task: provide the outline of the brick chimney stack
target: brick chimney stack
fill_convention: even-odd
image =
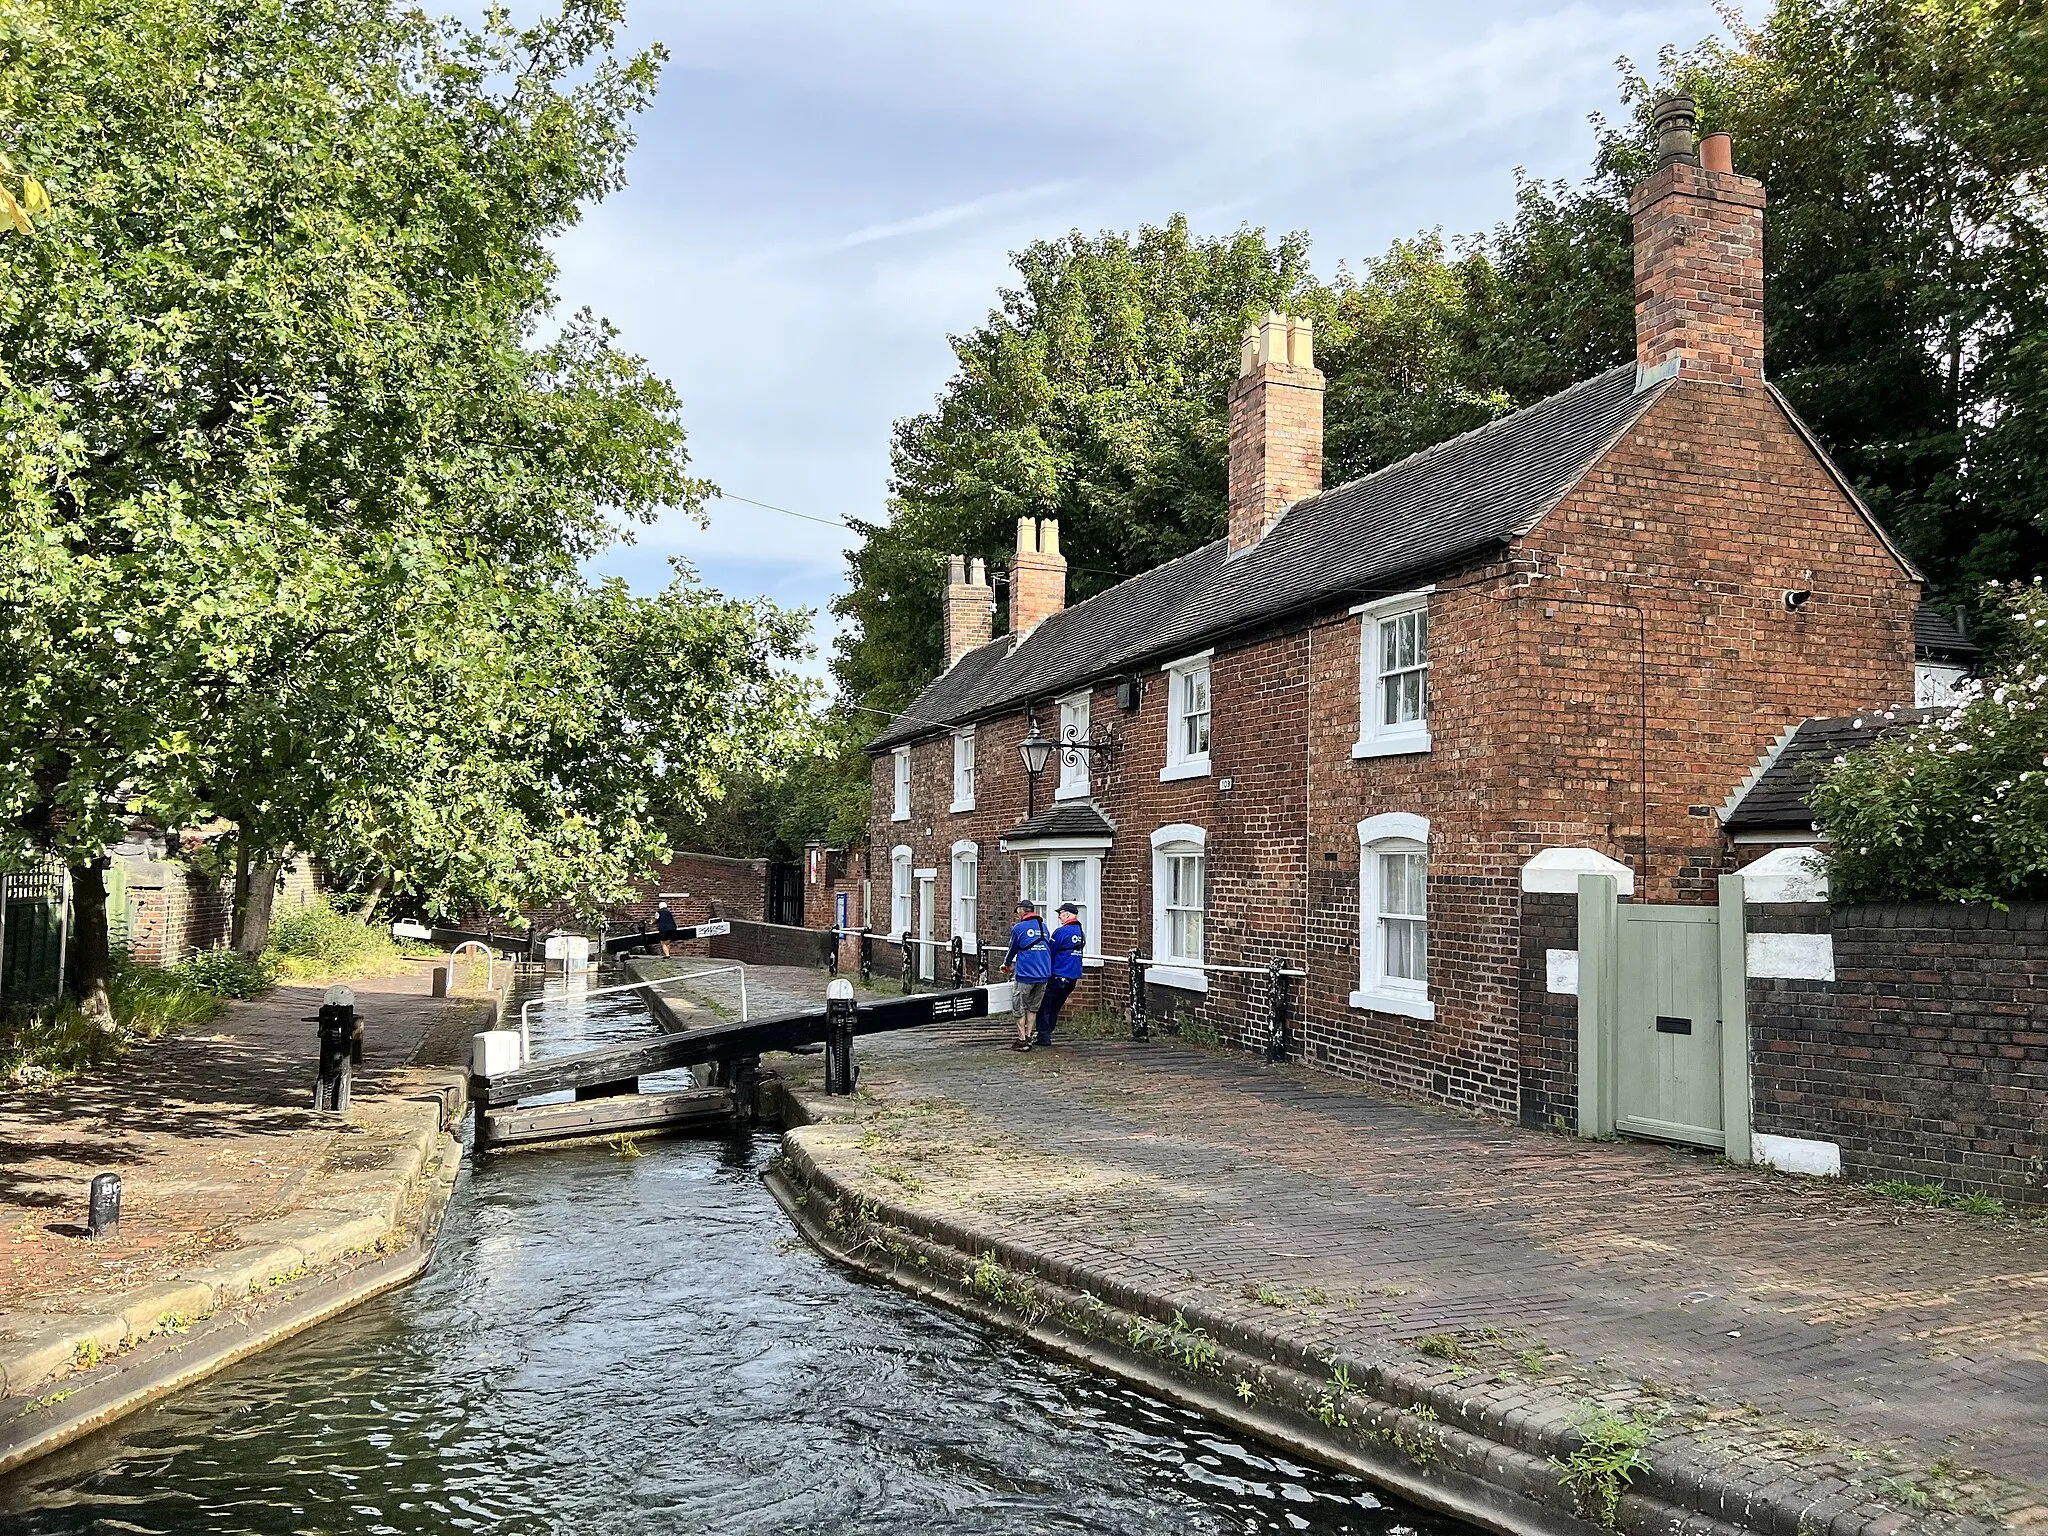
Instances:
[[[1257,544],[1287,506],[1322,489],[1324,377],[1314,366],[1312,320],[1269,312],[1261,323],[1246,327],[1239,376],[1229,390],[1229,553],[1233,556]]]
[[[1023,518],[1017,524],[1017,544],[1009,579],[1009,628],[1012,636],[1022,636],[1046,618],[1065,609],[1067,562],[1060,552],[1058,521]]]
[[[993,630],[993,593],[988,581],[984,561],[957,556],[948,556],[945,616],[946,667],[950,670],[966,653],[991,641]]]
[[[1763,184],[1734,172],[1728,135],[1712,135],[1695,149],[1696,109],[1690,95],[1662,97],[1653,108],[1659,166],[1632,194],[1639,384],[1677,373],[1740,387],[1763,382]]]

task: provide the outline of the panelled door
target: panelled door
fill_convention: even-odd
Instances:
[[[1615,1127],[1618,1132],[1719,1148],[1724,1147],[1719,962],[1719,913],[1713,908],[1621,904],[1617,909],[1620,983],[1615,1022]]]
[[[1733,1161],[1750,1162],[1750,1091],[1746,1013],[1745,914],[1741,877],[1722,877],[1717,907],[1620,903],[1612,877],[1586,874],[1579,881],[1579,1134],[1588,1138],[1621,1134],[1721,1149]]]

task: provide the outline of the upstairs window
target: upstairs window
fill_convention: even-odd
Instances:
[[[972,728],[953,735],[953,799],[951,810],[957,813],[975,809],[976,734]]]
[[[1066,750],[1064,745],[1068,740],[1083,741],[1088,739],[1091,719],[1089,694],[1083,693],[1059,700],[1059,739],[1062,744],[1059,778],[1055,795],[1056,799],[1086,798],[1091,792],[1089,752]]]
[[[899,747],[894,750],[893,757],[894,791],[893,820],[906,820],[910,818],[910,797],[911,761],[909,747]]]
[[[1210,771],[1212,698],[1211,652],[1171,664],[1165,671],[1169,687],[1167,760],[1161,780],[1206,776]]]
[[[1354,1007],[1428,1020],[1435,1018],[1435,1007],[1428,997],[1427,819],[1412,814],[1396,813],[1370,817],[1358,824],[1360,850],[1359,989],[1350,1000]]]
[[[1429,751],[1429,625],[1427,590],[1362,606],[1360,734],[1353,756],[1366,757]]]

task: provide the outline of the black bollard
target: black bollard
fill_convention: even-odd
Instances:
[[[871,986],[873,978],[874,945],[873,934],[870,928],[864,925],[859,937],[859,969],[863,986]]]
[[[87,1231],[88,1238],[99,1239],[111,1236],[119,1224],[121,1213],[121,1181],[119,1175],[111,1172],[95,1175],[90,1183]]]
[[[988,947],[976,935],[976,951],[977,985],[983,987],[990,985],[990,967]]]
[[[319,1062],[313,1106],[318,1111],[343,1112],[349,1107],[353,1066],[361,1062],[362,1028],[356,1017],[352,989],[338,985],[328,988],[317,1018],[319,1029]]]
[[[915,955],[914,942],[911,930],[905,929],[901,934],[902,971],[901,976],[903,993],[907,994],[912,993],[915,967]]]
[[[964,957],[964,948],[961,935],[955,933],[950,940],[951,974],[951,985],[955,990],[965,985]]]
[[[843,979],[835,979],[827,985],[827,1035],[825,1045],[826,1090],[829,1095],[845,1096],[853,1093],[857,1077],[853,1051],[854,1028],[857,1008],[851,983]]]
[[[1139,952],[1135,948],[1129,954],[1130,1016],[1130,1036],[1133,1041],[1145,1041],[1149,1039],[1149,1022],[1146,1009],[1144,969]]]
[[[827,954],[827,964],[828,974],[835,977],[840,973],[840,947],[844,937],[836,927],[831,933]]]

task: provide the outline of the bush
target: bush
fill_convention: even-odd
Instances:
[[[401,956],[385,930],[371,928],[325,900],[283,914],[273,920],[266,959],[272,960],[281,976],[365,974],[392,968]]]
[[[2048,898],[2048,593],[2038,581],[1994,590],[2013,637],[2003,661],[1986,679],[1980,695],[1951,713],[1903,728],[1867,749],[1841,758],[1824,773],[1810,801],[1829,839],[1828,862],[1833,898],[1840,902],[1929,900],[2005,902]]]
[[[225,998],[246,999],[259,995],[275,982],[275,969],[263,959],[251,959],[230,948],[200,951],[172,971],[156,973],[176,976],[193,988]]]

